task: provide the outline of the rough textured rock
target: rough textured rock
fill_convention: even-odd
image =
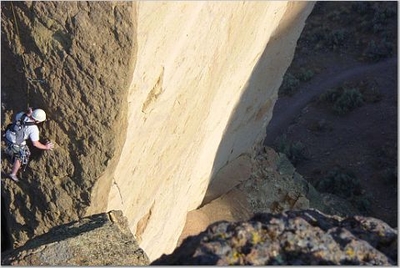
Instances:
[[[201,204],[209,183],[219,170],[242,155],[252,155],[264,136],[284,73],[291,62],[298,37],[315,2],[254,1],[244,2],[173,2],[145,1],[141,2],[12,2],[2,2],[2,123],[8,123],[15,112],[25,108],[26,104],[44,108],[51,119],[42,126],[42,135],[57,143],[55,150],[41,154],[36,152],[20,184],[5,179],[1,194],[10,213],[7,218],[13,245],[19,246],[29,239],[46,232],[52,227],[92,214],[112,210],[122,210],[128,219],[131,230],[151,260],[174,249],[185,222],[187,212],[196,208]],[[20,95],[25,96],[22,102],[17,101]]]
[[[252,154],[265,135],[265,128],[272,115],[272,111],[283,75],[292,59],[297,39],[313,6],[314,2],[277,2],[273,1],[219,2],[208,1],[198,2],[157,2],[145,1],[139,3],[137,8],[138,36],[138,56],[129,97],[128,132],[108,201],[108,209],[121,209],[130,220],[132,230],[142,247],[151,259],[157,258],[161,252],[168,253],[174,249],[185,222],[187,212],[196,208],[201,204],[210,181],[219,170],[242,155]]]
[[[4,127],[17,112],[26,109],[28,105],[45,109],[49,120],[40,126],[42,140],[48,138],[56,144],[54,151],[43,152],[32,149],[33,156],[28,169],[22,175],[22,180],[17,184],[10,180],[3,180],[2,195],[3,201],[9,212],[7,216],[8,228],[14,248],[24,244],[28,239],[46,232],[52,227],[75,220],[85,215],[87,207],[96,202],[96,195],[91,194],[96,190],[96,183],[101,175],[107,177],[101,182],[106,195],[109,190],[112,178],[106,175],[114,168],[125,138],[128,85],[131,79],[134,62],[136,24],[134,20],[135,2],[54,2],[32,1],[30,2],[1,2],[2,28],[2,71],[1,75],[2,87],[2,123]],[[6,165],[2,165],[3,172],[9,172]]]
[[[48,266],[103,266],[107,265],[116,266],[133,266],[138,265],[143,266],[149,264],[149,259],[145,253],[138,245],[129,228],[127,219],[123,216],[121,211],[112,211],[86,217],[78,221],[56,227],[52,229],[48,232],[31,240],[23,246],[12,251],[2,253],[2,265],[33,266],[43,265]]]
[[[248,221],[230,223],[226,222],[219,222],[211,225],[203,232],[196,236],[189,237],[171,255],[165,255],[154,261],[151,265],[169,265],[173,264],[194,265],[299,265],[397,265],[397,231],[382,221],[374,218],[356,216],[345,218],[324,215],[317,210],[302,210],[300,211],[289,211],[278,214],[261,213],[256,215]]]
[[[341,216],[358,215],[359,213],[349,202],[331,195],[321,194],[298,173],[284,154],[278,153],[266,146],[258,155],[253,158],[242,156],[222,169],[215,177],[216,183],[210,183],[204,202],[201,207],[188,213],[186,223],[179,240],[178,245],[189,235],[195,235],[205,230],[207,226],[217,221],[242,221],[257,213],[265,212],[276,213],[289,210],[299,210],[311,208],[315,208],[330,215],[337,215]],[[231,173],[225,171],[230,169]]]

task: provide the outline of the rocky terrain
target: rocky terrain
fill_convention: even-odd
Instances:
[[[230,223],[225,221],[214,223],[198,235],[189,237],[171,254],[165,255],[154,261],[152,265],[254,265],[397,265],[397,231],[382,221],[374,218],[358,216],[343,218],[323,214],[316,210],[303,210],[301,211],[290,211],[274,214],[267,213],[257,214],[249,220]]]
[[[293,61],[286,74],[274,110],[274,115],[267,129],[267,135],[264,144],[288,155],[298,172],[319,191],[336,195],[348,200],[362,215],[379,218],[394,227],[398,227],[398,146],[398,80],[397,39],[398,29],[397,2],[318,2],[309,17],[298,43]],[[354,96],[345,100],[345,94],[336,104],[325,100],[330,96],[334,100],[333,93],[340,97],[341,92],[354,92]],[[334,178],[338,183],[333,183]]]
[[[368,265],[397,265],[397,231],[379,219],[358,216],[342,218],[337,216],[329,216],[313,209],[274,213],[258,213],[249,219],[234,222],[220,221],[212,224],[198,235],[187,237],[179,247],[171,254],[165,254],[156,260],[150,263],[146,254],[138,245],[129,228],[127,220],[119,210],[93,215],[74,222],[56,227],[48,232],[29,241],[22,247],[2,253],[2,265],[35,266],[43,265],[58,266],[82,265],[87,266],[111,266],[178,265]]]
[[[48,139],[56,144],[54,150],[44,152],[32,149],[33,154],[26,171],[18,173],[21,179],[18,184],[6,177],[11,167],[4,154],[2,169],[2,203],[6,210],[3,218],[9,246],[15,248],[59,225],[78,220],[83,217],[112,210],[121,210],[128,219],[130,229],[151,260],[174,249],[185,223],[187,212],[201,205],[209,183],[222,168],[227,169],[234,160],[244,154],[251,155],[262,140],[283,75],[293,57],[296,41],[313,6],[314,2],[144,2],[2,2],[2,125],[6,127],[16,113],[30,106],[45,109],[49,119],[40,126],[42,142]]]
[[[115,266],[144,266],[150,263],[148,257],[138,245],[129,228],[127,218],[123,216],[121,211],[109,211],[111,212],[98,214],[83,218],[78,221],[55,227],[45,234],[36,237],[14,251],[2,252],[2,265],[23,266],[106,266],[110,265]]]
[[[254,214],[263,212],[278,213],[289,210],[301,210],[315,208],[330,215],[344,216],[357,214],[357,210],[347,200],[328,193],[320,193],[298,173],[285,154],[277,152],[266,146],[255,158],[251,159],[246,155],[231,164],[236,165],[236,169],[221,170],[222,179],[216,178],[218,183],[211,184],[208,192],[201,207],[188,213],[185,227],[182,232],[178,244],[189,235],[197,235],[211,224],[222,220],[231,222],[244,221],[248,219]]]
[[[41,127],[41,140],[50,139],[56,143],[56,149],[45,153],[32,149],[33,156],[19,183],[7,179],[10,166],[3,154],[2,172],[2,250],[9,249],[2,257],[2,263],[17,265],[133,265],[162,264],[366,264],[393,265],[397,263],[397,231],[378,219],[356,216],[360,214],[352,199],[322,189],[302,166],[305,161],[293,161],[293,154],[263,146],[264,131],[272,117],[280,85],[288,81],[284,75],[294,55],[297,41],[314,2],[166,2],[2,2],[2,75],[2,125],[9,123],[15,113],[29,106],[45,108],[50,118]],[[290,72],[308,61],[296,54]],[[315,14],[324,13],[324,7],[318,4]],[[271,256],[260,249],[272,246]],[[267,212],[276,214],[259,214],[248,221],[254,214]],[[181,246],[171,255],[177,244]]]

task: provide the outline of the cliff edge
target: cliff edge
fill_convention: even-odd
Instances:
[[[174,249],[185,224],[187,212],[200,206],[211,182],[216,183],[215,179],[222,168],[226,170],[230,163],[246,154],[252,157],[264,138],[265,128],[272,116],[272,111],[283,76],[293,57],[296,42],[315,2],[145,2],[2,2],[2,122],[4,126],[11,121],[14,114],[29,106],[44,108],[50,117],[41,127],[41,139],[48,138],[57,144],[55,150],[43,153],[34,150],[29,166],[19,184],[3,179],[2,195],[11,246],[16,247],[58,225],[77,220],[83,217],[111,210],[121,210],[128,219],[130,229],[151,260]],[[8,172],[8,166],[2,165],[3,174]]]
[[[154,261],[151,265],[293,265],[397,265],[397,231],[379,219],[368,217],[357,216],[344,218],[326,215],[316,210],[301,210],[299,211],[288,211],[276,214],[262,213],[256,215],[249,220],[229,223],[225,221],[214,223],[198,235],[189,237],[171,254],[165,255]]]

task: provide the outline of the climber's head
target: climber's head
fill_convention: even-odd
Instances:
[[[41,122],[45,121],[46,119],[46,114],[44,110],[40,109],[35,109],[32,113],[31,117],[36,121],[40,123]]]

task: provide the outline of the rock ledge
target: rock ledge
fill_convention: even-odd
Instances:
[[[278,214],[263,213],[256,215],[248,221],[230,223],[223,221],[211,225],[203,232],[196,236],[189,236],[171,255],[164,255],[154,261],[152,265],[182,264],[187,265],[276,265],[280,264],[297,265],[397,265],[397,231],[382,221],[374,218],[357,216],[345,218],[325,215],[317,210],[302,210],[300,211],[289,211]]]

